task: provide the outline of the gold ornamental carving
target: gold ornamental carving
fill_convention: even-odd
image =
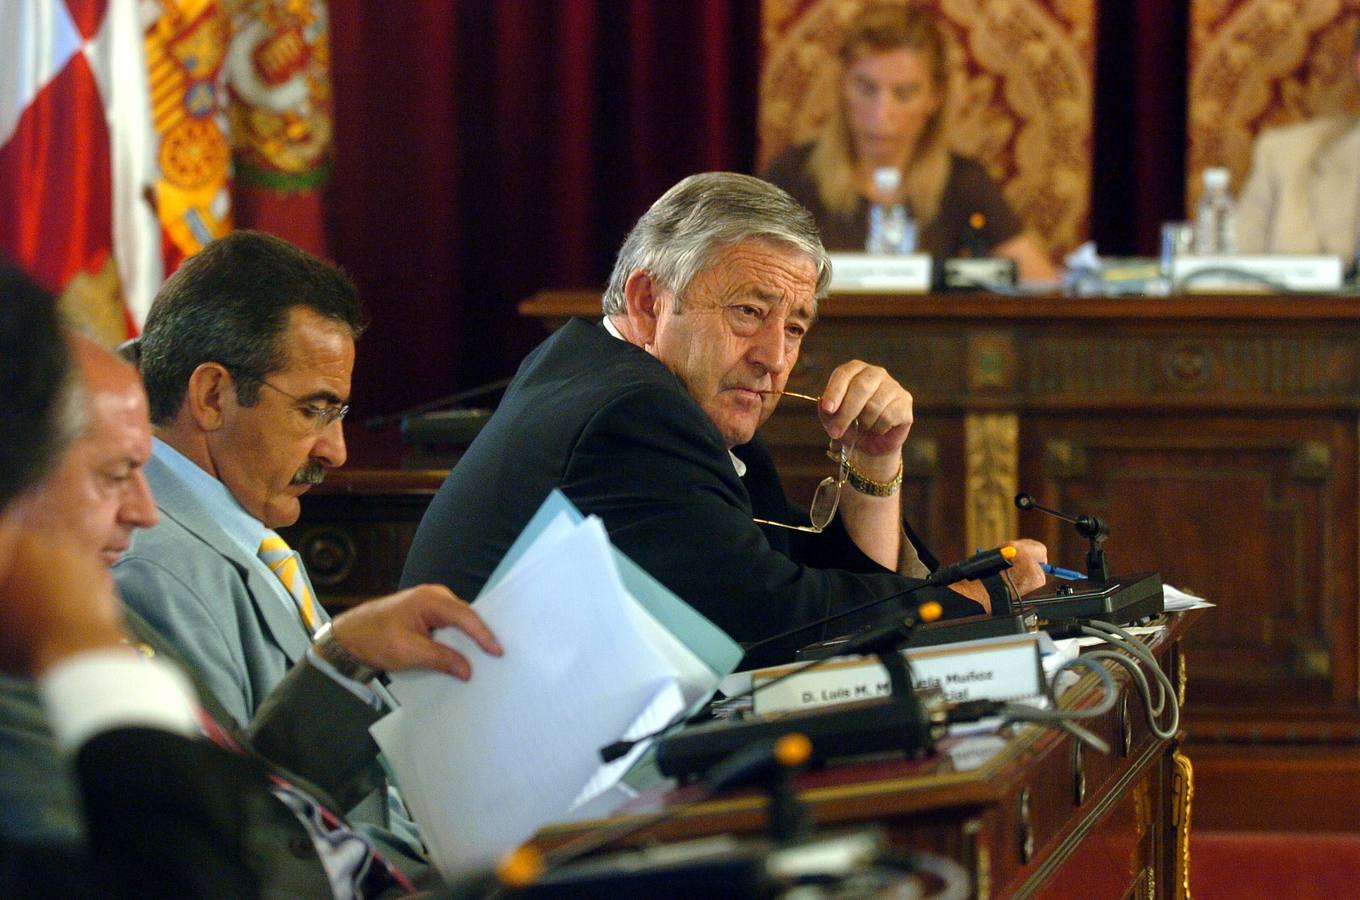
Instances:
[[[967,336],[967,376],[969,389],[974,392],[1000,392],[1014,389],[1018,367],[1015,343],[1011,336],[1004,334],[977,334]]]
[[[1305,441],[1296,447],[1291,457],[1291,473],[1297,480],[1316,481],[1325,480],[1331,475],[1332,459],[1331,448],[1327,443],[1319,441]]]
[[[1017,530],[1017,513],[1013,500],[1018,490],[1019,439],[1019,419],[1015,413],[971,414],[965,417],[965,538],[969,547],[990,547],[1012,538]]]
[[[1194,793],[1193,778],[1193,766],[1190,759],[1178,749],[1172,753],[1172,823],[1174,831],[1175,849],[1175,897],[1179,900],[1189,900],[1191,894],[1189,881],[1190,861],[1190,848],[1189,843],[1192,802]]]
[[[1085,448],[1067,439],[1051,439],[1045,443],[1044,464],[1048,475],[1055,480],[1068,480],[1080,478],[1085,474],[1087,464]]]
[[[1002,186],[1006,198],[1052,253],[1061,254],[1079,245],[1087,233],[1090,195],[1096,4],[1086,0],[916,0],[937,10],[951,47],[950,87],[953,98],[949,127],[951,150],[979,160]],[[759,169],[769,164],[786,147],[810,140],[826,119],[837,92],[834,60],[846,27],[867,3],[863,0],[763,0],[763,62],[759,90]]]

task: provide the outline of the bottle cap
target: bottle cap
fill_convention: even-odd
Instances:
[[[882,195],[891,195],[897,191],[901,183],[901,172],[897,167],[886,166],[874,169],[873,178],[876,191]]]
[[[1228,186],[1230,178],[1230,174],[1228,169],[1223,167],[1208,167],[1203,170],[1202,176],[1204,187],[1212,189],[1222,189]]]

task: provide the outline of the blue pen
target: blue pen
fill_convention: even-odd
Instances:
[[[1040,568],[1046,573],[1060,579],[1069,580],[1080,580],[1086,577],[1083,573],[1069,569],[1051,565],[1047,563],[1043,563]]]

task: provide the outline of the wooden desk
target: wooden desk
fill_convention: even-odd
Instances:
[[[1081,747],[1065,732],[1028,726],[967,767],[943,752],[924,762],[896,760],[844,764],[799,776],[797,792],[821,830],[880,822],[896,847],[939,852],[961,863],[975,877],[978,897],[1170,897],[1184,894],[1189,802],[1189,766],[1174,741],[1159,739],[1149,731],[1140,698],[1122,669],[1113,669],[1121,697],[1112,710],[1088,725],[1114,749],[1109,756]],[[751,792],[699,804],[629,840],[634,843],[679,840],[724,832],[757,833],[765,829],[764,798]],[[1153,641],[1154,653],[1173,683],[1185,687],[1180,642],[1199,613],[1168,616],[1169,628]],[[1065,709],[1091,706],[1099,699],[1101,687],[1089,673],[1061,701]],[[537,841],[548,848],[607,823],[597,822],[545,829]],[[665,799],[652,798],[631,811],[639,814],[664,807]]]
[[[789,386],[816,394],[837,363],[857,357],[884,365],[914,393],[917,420],[906,446],[904,501],[914,525],[942,560],[957,559],[1017,534],[1042,539],[1056,563],[1080,568],[1085,543],[1069,526],[1032,512],[1020,517],[1012,498],[1023,489],[1049,507],[1102,516],[1112,527],[1108,550],[1113,571],[1159,568],[1167,583],[1202,593],[1220,605],[1211,624],[1192,635],[1187,645],[1195,672],[1189,735],[1202,746],[1213,745],[1214,768],[1200,784],[1223,801],[1209,805],[1215,826],[1271,827],[1281,809],[1235,802],[1262,781],[1293,786],[1305,807],[1311,783],[1360,792],[1360,606],[1360,522],[1357,518],[1360,410],[1360,298],[1284,296],[1072,299],[944,295],[903,297],[837,296],[826,301]],[[793,493],[807,493],[825,475],[824,440],[803,411],[781,409],[763,429]],[[574,315],[599,317],[598,292],[550,292],[531,297],[520,310],[553,326]],[[1360,814],[1320,794],[1304,828],[1355,828]],[[1331,768],[1325,782],[1308,781],[1322,754]],[[1249,749],[1254,765],[1237,764]]]

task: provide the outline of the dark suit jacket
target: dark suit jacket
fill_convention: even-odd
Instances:
[[[334,811],[349,810],[383,782],[375,745],[367,729],[379,715],[342,686],[304,661],[298,664],[267,697],[245,731],[236,730],[233,717],[201,683],[198,692],[204,710],[238,739],[248,756],[235,756],[207,743],[145,729],[119,729],[98,736],[79,751],[77,768],[80,784],[73,784],[65,761],[59,755],[32,683],[9,679],[0,703],[0,735],[25,739],[14,746],[40,749],[5,760],[41,789],[42,805],[34,812],[69,829],[28,836],[0,829],[0,896],[72,896],[86,892],[72,886],[97,875],[103,890],[125,890],[127,895],[202,896],[329,896],[330,884],[309,836],[294,814],[269,792],[265,772],[277,772]],[[157,654],[176,663],[193,678],[193,672],[149,624],[128,610],[128,631]],[[393,847],[380,840],[380,849],[409,872],[421,869],[414,860],[393,858]],[[88,824],[88,849],[75,841],[82,808]],[[94,876],[85,869],[85,849],[98,864]],[[191,851],[198,857],[170,856]]]
[[[526,358],[496,412],[436,494],[417,531],[402,577],[403,586],[424,582],[444,583],[465,598],[475,597],[506,550],[552,488],[559,487],[584,513],[599,515],[617,547],[738,641],[749,642],[919,584],[882,568],[860,552],[838,525],[808,540],[790,540],[791,531],[756,527],[751,516],[794,522],[800,514],[786,500],[768,453],[758,439],[740,450],[751,466],[745,479],[738,478],[718,430],[668,369],[647,353],[582,320],[571,321]],[[745,661],[748,666],[788,659],[795,648],[824,636],[823,629],[804,632]],[[953,616],[980,612],[978,605],[950,591],[927,588],[912,595],[911,604],[937,598]],[[900,606],[896,601],[836,622],[832,634],[880,620]]]

